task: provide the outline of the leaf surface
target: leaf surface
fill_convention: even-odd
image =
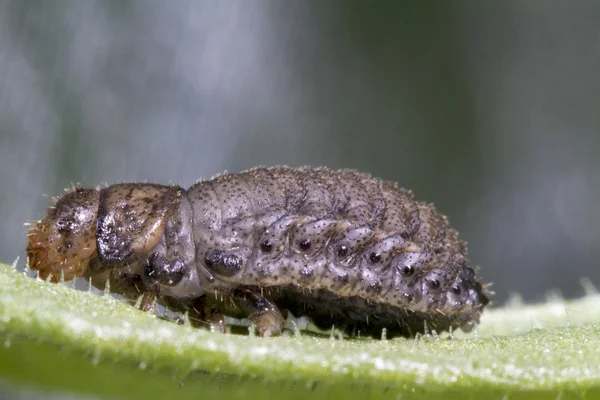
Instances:
[[[176,396],[180,398],[228,398],[293,399],[320,398],[369,399],[386,398],[465,399],[486,397],[495,398],[600,398],[600,295],[594,294],[573,302],[554,301],[538,305],[487,310],[477,331],[468,335],[461,333],[424,336],[417,339],[371,340],[287,335],[269,339],[240,335],[224,335],[173,323],[142,312],[111,297],[73,289],[65,284],[52,284],[31,278],[7,265],[0,266],[0,384],[70,393],[89,394],[102,397],[157,398]]]

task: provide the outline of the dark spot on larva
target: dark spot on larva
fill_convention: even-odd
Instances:
[[[261,250],[266,253],[268,253],[272,251],[272,246],[273,248],[271,241],[270,241],[267,239],[261,243]]]
[[[337,250],[337,254],[339,257],[343,257],[347,256],[348,252],[348,247],[345,245],[340,245]]]
[[[300,241],[299,246],[301,250],[305,251],[309,250],[311,246],[311,242],[310,239],[302,239],[304,240]]]
[[[415,271],[414,267],[410,266],[403,266],[401,269],[402,274],[407,277],[409,277],[413,275]]]
[[[243,263],[242,259],[238,256],[233,254],[228,254],[220,250],[214,249],[207,251],[204,258],[204,262],[207,268],[219,275],[226,276],[232,276],[236,274],[241,270]]]
[[[431,279],[427,282],[429,282],[429,286],[433,289],[438,289],[440,286],[440,281],[436,279]]]
[[[461,290],[459,286],[457,285],[453,285],[451,288],[451,290],[454,294],[459,295],[461,294]]]
[[[369,261],[371,264],[375,264],[380,262],[381,260],[381,255],[380,253],[372,252],[369,256]]]

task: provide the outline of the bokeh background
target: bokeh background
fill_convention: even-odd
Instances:
[[[445,2],[279,1],[146,1],[37,1],[1,0],[0,7],[0,217],[1,224],[0,260],[9,264],[24,251],[26,232],[23,222],[40,218],[51,201],[43,195],[58,195],[73,183],[94,184],[145,180],[189,186],[199,177],[207,178],[226,169],[233,173],[257,165],[283,164],[357,168],[413,189],[419,199],[434,202],[469,243],[471,263],[479,266],[483,280],[493,282],[498,305],[517,292],[527,301],[543,300],[549,291],[558,290],[566,297],[582,296],[581,277],[600,284],[600,185],[600,2],[593,1],[566,2],[547,0],[488,2],[464,1]]]

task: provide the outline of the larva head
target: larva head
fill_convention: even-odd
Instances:
[[[38,270],[41,278],[46,280],[50,275],[53,282],[57,282],[64,274],[64,279],[68,280],[81,276],[86,272],[90,260],[96,252],[96,219],[99,201],[99,191],[94,189],[85,189],[77,186],[73,191],[60,198],[54,207],[50,207],[45,218],[37,223],[29,232],[28,237],[29,241],[26,249],[30,268]]]

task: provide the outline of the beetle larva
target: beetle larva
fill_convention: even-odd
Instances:
[[[91,278],[94,285],[102,287],[108,279],[111,289],[133,300],[143,294],[142,308],[147,309],[156,299],[174,309],[190,312],[191,318],[224,330],[224,315],[248,318],[256,324],[260,336],[279,334],[285,321],[281,311],[308,317],[320,328],[334,327],[377,337],[385,327],[388,336],[411,336],[428,328],[439,331],[460,328],[468,332],[479,320],[480,314],[490,300],[467,262],[465,244],[432,205],[414,200],[411,192],[391,183],[351,170],[274,167],[259,168],[236,174],[224,174],[207,181],[200,181],[187,190],[180,187],[141,183],[118,184],[99,189],[77,188],[62,197],[30,231],[27,249],[30,267],[39,271],[40,277],[54,281],[83,276]]]

